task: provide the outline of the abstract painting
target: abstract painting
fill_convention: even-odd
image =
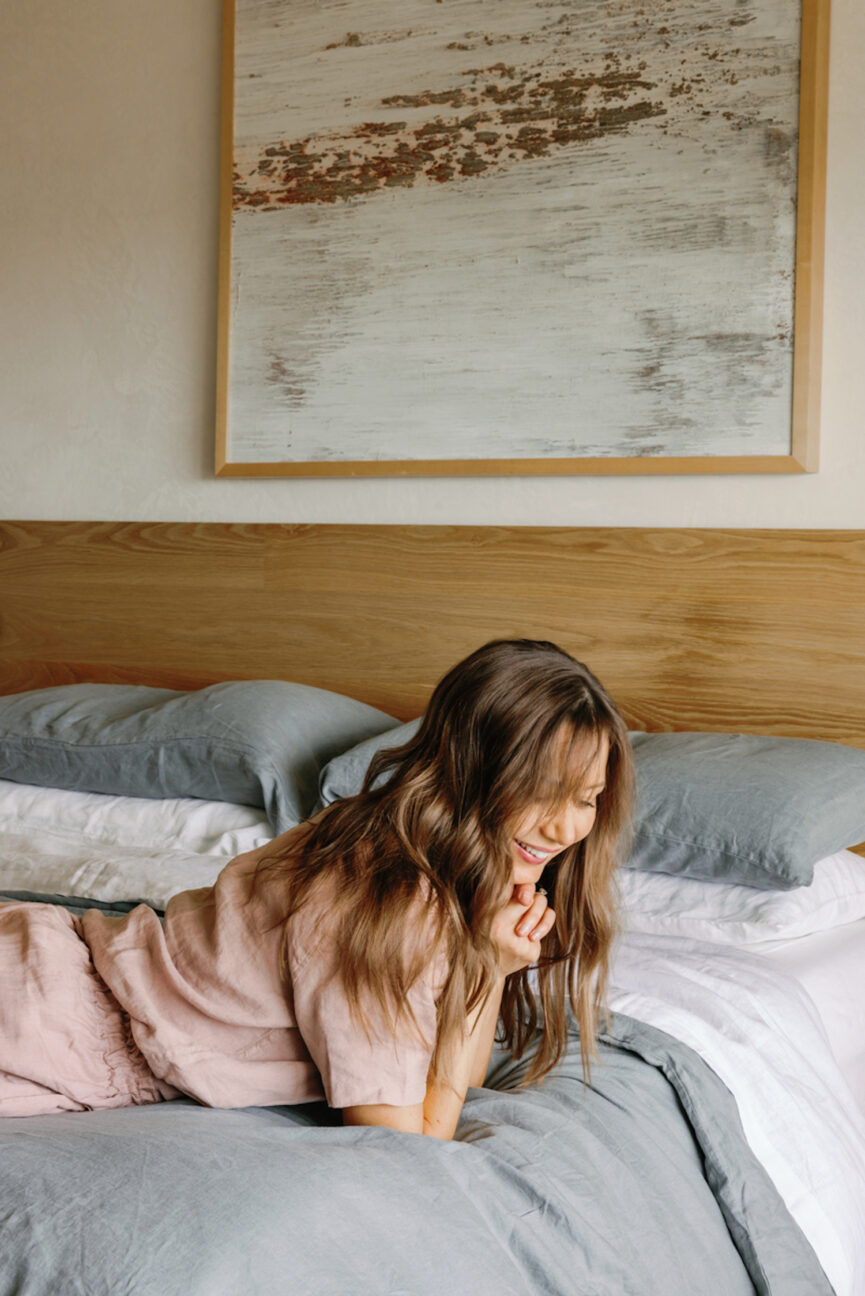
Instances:
[[[226,5],[217,472],[224,475],[725,471],[793,471],[814,467],[821,228],[821,115],[825,110],[826,0],[418,0],[237,0]]]

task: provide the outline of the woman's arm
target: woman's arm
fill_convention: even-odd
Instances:
[[[409,1132],[422,1133],[447,1140],[453,1137],[469,1086],[483,1084],[493,1043],[504,984],[502,975],[484,1003],[476,1008],[469,1018],[463,1043],[455,1054],[447,1082],[429,1085],[423,1103],[406,1107],[379,1105],[354,1106],[343,1109],[343,1123],[347,1125],[381,1125]]]
[[[536,961],[539,944],[555,922],[554,912],[547,908],[546,899],[526,883],[515,888],[511,899],[497,915],[491,933],[500,951],[500,973],[487,999],[470,1013],[462,1045],[454,1054],[449,1075],[442,1081],[428,1086],[423,1104],[404,1107],[372,1105],[343,1108],[343,1122],[348,1125],[381,1125],[408,1132],[422,1133],[445,1140],[453,1138],[469,1086],[482,1085],[489,1063],[506,976]]]
[[[497,980],[486,1000],[474,1010],[468,1019],[466,1032],[462,1045],[453,1058],[450,1072],[444,1081],[428,1086],[423,1106],[423,1132],[437,1138],[448,1140],[453,1137],[464,1104],[467,1091],[471,1085],[481,1085],[485,1076],[493,1043],[505,979],[502,974]]]

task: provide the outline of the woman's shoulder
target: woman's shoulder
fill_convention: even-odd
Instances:
[[[374,900],[369,892],[365,895],[346,885],[338,870],[325,870],[312,881],[298,904],[294,905],[287,921],[287,936],[293,947],[298,966],[314,954],[342,959],[344,946],[359,932],[366,932],[368,941],[384,941],[394,950],[401,948],[410,960],[417,952],[438,950],[443,944],[444,925],[430,883],[421,877],[411,891],[403,889],[388,898]]]

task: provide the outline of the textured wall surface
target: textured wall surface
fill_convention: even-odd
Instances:
[[[214,431],[220,15],[217,0],[153,1],[148,6],[80,0],[71,8],[55,0],[6,0],[0,8],[0,153],[3,179],[0,222],[3,268],[0,310],[0,514],[7,517],[212,520],[778,526],[861,526],[865,517],[865,370],[861,358],[865,327],[865,244],[860,237],[865,195],[860,126],[865,110],[865,10],[858,0],[834,0],[831,59],[822,453],[819,474],[791,477],[747,477],[216,480],[212,475]]]

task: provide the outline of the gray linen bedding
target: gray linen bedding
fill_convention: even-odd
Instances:
[[[538,1088],[514,1089],[527,1064],[497,1053],[483,1089],[471,1090],[453,1143],[380,1129],[343,1129],[323,1106],[220,1111],[183,1100],[146,1107],[0,1121],[0,1296],[277,1296],[679,1296],[824,1296],[833,1292],[808,1244],[744,1140],[734,1100],[712,1071],[686,1046],[650,1026],[616,1015],[604,1037],[589,1088],[582,1085],[577,1034],[561,1067]]]

